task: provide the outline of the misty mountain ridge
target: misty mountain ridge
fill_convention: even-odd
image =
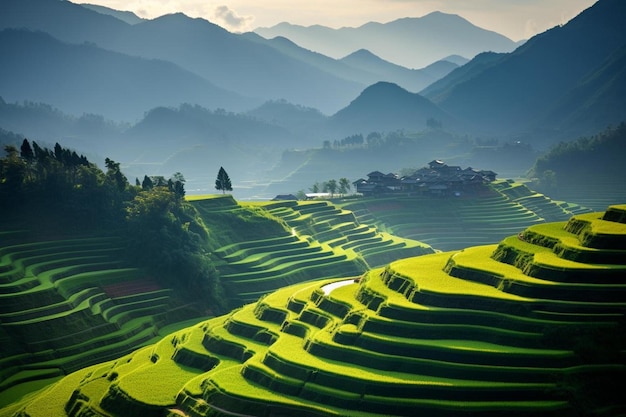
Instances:
[[[412,92],[418,92],[434,82],[442,78],[453,70],[459,67],[458,65],[449,61],[438,61],[422,69],[416,70],[403,67],[384,60],[365,49],[360,49],[338,60],[354,68],[367,71],[372,76],[366,81],[368,86],[380,81],[392,82]]]
[[[618,0],[601,0],[566,24],[552,29],[534,37],[513,52],[505,54],[482,54],[466,65],[453,71],[421,92],[443,109],[456,116],[475,132],[494,134],[516,134],[542,131],[548,134],[575,135],[592,133],[624,120],[626,105],[623,101],[606,101],[610,97],[599,93],[604,89],[623,92],[626,81],[619,66],[607,66],[609,61],[619,62],[620,51],[626,43],[626,3]],[[584,101],[586,110],[582,119],[576,116],[576,109],[567,109],[575,95],[580,104]],[[583,86],[602,79],[606,81],[598,91]],[[610,71],[614,77],[606,77]]]
[[[366,134],[372,131],[392,131],[400,129],[425,130],[430,122],[434,124],[449,127],[455,123],[454,118],[429,100],[418,94],[411,93],[395,84],[386,82],[379,82],[364,90],[350,105],[333,115],[329,122],[329,130],[337,133],[346,134],[359,132]]]
[[[142,58],[168,61],[221,89],[249,98],[248,102],[233,106],[227,101],[216,106],[239,112],[245,106],[250,109],[267,100],[284,100],[307,107],[315,107],[327,114],[332,114],[346,106],[366,87],[379,81],[393,82],[415,93],[454,68],[450,63],[442,63],[419,70],[411,71],[372,56],[366,61],[355,62],[353,57],[345,57],[344,61],[336,60],[300,47],[285,38],[265,42],[256,34],[234,34],[204,19],[190,18],[179,12],[150,20],[133,21],[130,25],[111,9],[87,7],[67,2],[52,2],[45,0],[5,0],[0,18],[0,28],[25,28],[35,31],[43,31],[64,42],[78,44],[88,43],[104,49]],[[62,103],[41,97],[22,96],[8,98],[49,102],[67,111],[73,108],[63,108]],[[157,105],[176,105],[194,100],[188,99],[175,102],[169,101],[153,102],[141,110],[146,111]],[[197,103],[211,108],[209,99]],[[127,93],[126,99],[130,104],[135,98]],[[109,118],[114,112],[102,112]],[[140,99],[136,107],[143,104]]]
[[[286,99],[297,104],[316,107],[327,113],[332,113],[344,106],[366,86],[362,84],[335,76],[282,53],[274,48],[259,42],[254,42],[241,35],[233,34],[218,26],[203,19],[192,19],[180,13],[168,15],[130,25],[116,18],[67,2],[51,2],[47,0],[6,0],[3,4],[3,12],[0,16],[0,28],[24,28],[36,31],[43,31],[62,41],[75,44],[91,43],[105,49],[143,58],[169,61],[209,81],[218,87],[255,100],[249,108],[271,99]]]
[[[79,45],[63,43],[45,33],[9,29],[0,31],[0,55],[10,57],[0,68],[0,90],[5,101],[29,100],[46,103],[73,114],[94,113],[109,119],[133,121],[139,119],[147,109],[160,105],[178,105],[185,102],[197,103],[210,108],[224,107],[242,109],[252,101],[217,87],[206,80],[168,61],[140,58],[102,49],[92,44]]]
[[[203,174],[207,161],[219,164],[220,158],[241,172],[240,180],[267,181],[266,174],[284,149],[302,149],[358,133],[445,130],[451,134],[504,142],[515,139],[543,149],[560,140],[569,140],[623,121],[626,112],[624,100],[624,30],[621,23],[626,17],[624,2],[603,0],[565,25],[536,36],[514,51],[506,53],[484,52],[416,94],[398,83],[386,81],[369,84],[350,78],[350,74],[374,78],[379,64],[389,73],[393,68],[405,74],[407,70],[385,61],[369,51],[359,50],[338,60],[302,48],[287,38],[266,40],[255,34],[235,35],[207,21],[176,14],[132,25],[81,7],[79,12],[65,3],[39,0],[6,1],[2,4],[18,22],[7,22],[5,14],[0,15],[0,26],[34,22],[57,31],[59,35],[13,29],[0,32],[0,45],[6,64],[0,68],[1,95],[6,102],[32,101],[46,103],[75,116],[93,113],[109,120],[119,113],[134,114],[129,129],[104,141],[82,129],[81,153],[95,149],[119,160],[139,174],[183,172],[190,177]],[[227,75],[209,75],[239,65],[235,79],[244,79],[250,96],[237,95],[211,80],[227,79]],[[216,97],[215,89],[243,101],[239,108],[206,102]],[[25,5],[38,5],[50,12],[49,16],[27,16]],[[334,100],[337,111],[329,112],[312,103],[318,100]],[[92,28],[72,26],[72,15],[86,17]],[[17,122],[0,128],[27,134]],[[282,83],[268,98],[260,91]],[[281,97],[283,90],[298,85],[290,97]],[[434,70],[451,63],[439,62],[422,69]],[[114,155],[105,146],[121,142]],[[339,176],[340,165],[327,172],[328,176]],[[98,118],[89,116],[84,119],[98,127]],[[107,101],[117,108],[100,111]],[[265,68],[257,72],[248,62]],[[68,129],[67,135],[76,136],[76,129]],[[453,64],[459,56],[447,55]],[[67,31],[56,19],[71,27]],[[61,10],[69,13],[54,17]],[[307,91],[316,93],[306,98]]]
[[[134,13],[129,11],[121,11],[117,10],[107,7],[99,5],[82,3],[81,6],[97,12],[102,14],[109,15],[129,24],[135,24],[140,23],[146,20],[138,16]]]
[[[483,51],[509,52],[515,49],[518,44],[502,35],[478,27],[459,16],[440,12],[434,12],[418,18],[402,18],[386,23],[370,22],[355,28],[345,27],[337,29],[317,25],[305,27],[284,22],[269,28],[260,27],[253,31],[266,38],[285,36],[302,47],[313,50],[338,59],[360,49],[366,49],[385,60],[409,68],[421,68],[450,55],[458,55],[471,58]]]

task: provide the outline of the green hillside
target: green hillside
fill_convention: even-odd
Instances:
[[[339,209],[327,201],[311,202],[288,201],[264,203],[249,203],[237,202],[230,196],[206,198],[195,197],[190,199],[209,230],[219,231],[215,237],[219,242],[212,254],[231,306],[236,307],[255,301],[261,296],[279,288],[296,283],[314,279],[357,276],[366,271],[369,266],[380,266],[387,262],[404,257],[421,255],[434,252],[429,246],[413,240],[393,236],[379,231],[374,227],[359,223],[351,211]]]
[[[528,176],[533,179],[535,186],[540,190],[556,198],[581,204],[596,210],[601,210],[616,201],[623,201],[626,197],[626,189],[623,185],[623,176],[620,171],[626,162],[626,152],[624,152],[624,144],[626,140],[626,122],[607,129],[589,137],[583,137],[566,142],[562,142],[551,148],[549,152],[537,159]]]
[[[24,234],[3,232],[0,253],[0,406],[41,384],[99,361],[108,360],[133,351],[141,346],[159,339],[159,332],[168,325],[193,319],[197,322],[203,318],[200,305],[181,299],[181,294],[157,281],[138,268],[121,261],[124,245],[121,239],[89,236],[56,240],[33,240]]]
[[[606,212],[578,214],[566,222],[533,225],[495,244],[398,260],[363,273],[359,278],[338,278],[306,282],[285,287],[230,313],[170,334],[158,342],[120,358],[80,370],[37,395],[2,411],[0,415],[41,416],[260,416],[368,416],[381,415],[474,416],[497,415],[522,416],[560,416],[621,415],[626,413],[626,401],[617,382],[626,377],[626,333],[624,328],[626,308],[626,205],[610,207]]]
[[[204,228],[206,257],[215,269],[219,287],[206,289],[206,285],[182,276],[177,279],[153,276],[148,267],[142,266],[138,258],[128,258],[129,241],[120,234],[98,231],[75,233],[32,229],[37,226],[16,214],[0,223],[0,407],[7,405],[24,394],[81,368],[129,353],[160,338],[162,334],[257,300],[261,296],[287,285],[327,277],[355,277],[366,271],[370,265],[378,266],[391,260],[434,252],[431,248],[421,243],[378,232],[376,228],[358,224],[351,212],[344,210],[338,215],[339,210],[327,203],[293,205],[238,203],[229,195],[188,199],[199,220],[189,227]],[[159,251],[144,246],[141,250],[148,261],[160,265],[176,265],[182,274],[195,272],[188,269],[198,264],[183,264],[184,258],[172,248]],[[155,238],[172,243],[175,229],[167,229],[159,223],[144,222],[137,225],[139,230],[158,226]],[[222,296],[221,307],[214,302],[217,296]],[[288,219],[287,211],[296,216]]]
[[[438,250],[454,250],[476,245],[491,244],[534,224],[567,220],[571,215],[592,211],[580,205],[552,200],[548,197],[530,189],[525,184],[509,180],[498,180],[490,184],[489,188],[479,194],[466,197],[450,198],[445,199],[429,197],[392,195],[373,198],[346,200],[340,207],[353,211],[359,221],[374,225],[397,236],[401,236],[423,242]]]

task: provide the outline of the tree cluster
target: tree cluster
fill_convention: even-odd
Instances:
[[[351,135],[338,140],[331,141],[326,139],[323,143],[323,149],[335,149],[356,148],[377,149],[387,147],[392,147],[405,146],[414,144],[416,139],[415,135],[409,135],[401,130],[384,133],[376,132],[377,131],[371,132],[364,137],[361,133]]]
[[[621,172],[626,161],[626,152],[624,152],[624,143],[626,143],[626,123],[622,123],[616,127],[610,128],[593,137],[583,137],[571,142],[562,142],[552,147],[550,151],[536,160],[535,164],[529,173],[530,178],[534,178],[538,189],[549,191],[556,190],[559,185],[563,185],[568,182],[579,182],[583,178],[590,176],[598,177],[615,175],[616,172]]]
[[[332,179],[321,183],[317,182],[308,189],[313,193],[328,193],[331,195],[331,199],[337,192],[341,197],[348,193],[351,187],[350,181],[346,178],[340,178],[339,181]]]
[[[100,224],[104,230],[110,227],[109,223],[118,221],[122,216],[122,201],[130,196],[126,179],[115,162],[108,160],[106,173],[101,171],[96,165],[89,162],[86,157],[63,147],[57,143],[52,150],[24,139],[19,150],[15,146],[7,145],[4,149],[6,156],[0,160],[0,209],[7,213],[29,213],[43,208],[45,212],[32,216],[32,221],[40,223],[37,227],[54,224],[69,231],[95,227]]]
[[[0,159],[0,219],[18,219],[36,234],[54,232],[55,236],[101,233],[117,235],[123,238],[127,245],[126,255],[129,263],[143,267],[154,276],[175,288],[187,291],[195,297],[201,297],[216,310],[224,303],[218,273],[208,252],[208,233],[194,207],[185,201],[184,180],[182,174],[176,173],[169,180],[159,176],[145,176],[143,182],[130,185],[118,163],[106,157],[105,163],[106,171],[102,171],[85,157],[63,147],[57,143],[51,151],[25,139],[19,149],[10,145],[5,147],[6,156]]]

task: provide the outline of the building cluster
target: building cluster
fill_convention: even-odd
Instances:
[[[463,169],[458,166],[450,166],[439,160],[433,160],[427,166],[415,171],[412,175],[401,177],[393,173],[386,174],[376,171],[369,173],[367,179],[359,179],[353,183],[356,192],[365,196],[372,196],[388,194],[398,194],[444,196],[460,196],[466,194],[475,194],[483,190],[486,184],[495,180],[497,175],[494,171],[476,170],[470,167]]]

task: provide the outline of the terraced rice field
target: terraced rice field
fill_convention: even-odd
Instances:
[[[379,266],[392,260],[400,258],[420,255],[433,252],[427,245],[413,240],[400,238],[380,231],[375,227],[360,223],[352,211],[340,208],[326,201],[314,201],[310,202],[282,202],[263,205],[269,212],[285,221],[298,236],[311,237],[321,243],[342,251],[353,251],[359,254],[370,267]]]
[[[219,259],[220,278],[235,306],[256,301],[259,297],[279,288],[300,282],[329,277],[349,277],[359,275],[372,266],[378,266],[401,257],[414,256],[434,252],[431,248],[421,243],[379,232],[376,228],[360,224],[351,211],[339,209],[326,201],[313,202],[238,203],[230,198],[210,198],[193,202],[207,221],[219,213],[235,217],[239,211],[260,210],[269,216],[275,224],[284,224],[282,228],[275,227],[261,238],[246,236],[244,232],[231,234],[229,242],[212,253]],[[244,223],[243,227],[253,227]]]
[[[182,321],[198,313],[187,307],[177,305],[170,289],[164,288],[138,270],[120,262],[123,247],[118,239],[102,237],[86,237],[64,240],[23,242],[27,239],[21,233],[12,233],[0,249],[0,393],[0,406],[18,397],[23,383],[55,379],[88,365],[120,356],[152,341],[157,337],[160,328],[174,321]]]
[[[590,210],[577,205],[554,201],[529,189],[526,185],[509,181],[499,181],[492,184],[492,192],[472,197],[448,198],[444,200],[431,197],[385,197],[363,199],[345,202],[340,206],[353,212],[359,221],[367,222],[393,234],[426,243],[436,249],[445,251],[459,249],[470,246],[492,244],[531,225],[540,223],[566,220],[574,214],[589,212]]]
[[[476,416],[497,415],[520,416],[616,416],[626,414],[626,401],[617,382],[626,378],[626,205],[612,207],[605,213],[579,214],[567,222],[533,225],[495,244],[398,260],[379,268],[373,268],[356,279],[327,279],[285,287],[229,314],[169,335],[156,344],[119,359],[77,372],[38,397],[19,405],[28,416],[72,415],[213,416]]]
[[[596,174],[592,175],[580,175],[576,177],[571,177],[564,181],[559,181],[557,188],[554,192],[558,199],[573,202],[595,210],[603,210],[608,206],[617,202],[626,201],[626,187],[623,180],[623,176],[616,172],[614,175],[602,177]]]

